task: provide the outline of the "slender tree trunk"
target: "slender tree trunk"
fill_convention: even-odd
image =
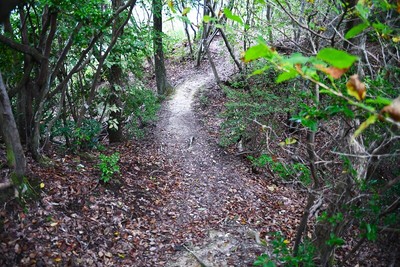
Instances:
[[[118,109],[110,113],[110,120],[117,123],[117,128],[113,127],[113,123],[109,124],[107,129],[108,133],[109,142],[112,143],[118,142],[122,142],[124,138],[123,133],[123,119],[122,112],[119,108],[122,106],[120,97],[119,96],[120,91],[123,85],[122,74],[122,68],[116,64],[110,67],[109,73],[110,77],[109,76],[111,87],[111,93],[109,101],[109,106],[116,106]]]
[[[164,56],[162,38],[162,0],[152,0],[153,12],[153,21],[154,33],[153,42],[154,49],[155,67],[155,74],[156,78],[157,90],[158,94],[161,95],[165,94],[170,87],[171,87],[168,82],[166,72],[164,60]]]
[[[309,160],[310,171],[313,182],[313,192],[309,192],[307,204],[303,212],[303,215],[300,223],[297,229],[294,247],[293,251],[293,255],[297,256],[303,235],[307,226],[307,224],[312,206],[313,206],[316,199],[314,194],[319,190],[321,186],[321,182],[319,178],[317,168],[315,162],[316,162],[315,145],[315,136],[316,132],[309,130],[307,134],[307,147],[306,147]],[[319,99],[319,86],[315,84],[315,106],[318,107]]]
[[[34,87],[30,78],[33,69],[35,64],[31,55],[24,53],[24,75],[20,82],[19,86],[17,88],[17,121],[19,132],[21,136],[21,141],[27,145],[29,150],[31,148],[32,132],[33,126],[34,108],[33,106],[35,97],[38,95],[36,91],[36,87]],[[23,45],[29,46],[29,41],[26,15],[23,9],[20,12],[20,20],[23,22],[21,26],[21,40]]]
[[[198,55],[197,53],[196,67],[199,67],[202,56],[203,50],[205,50],[204,47],[206,44],[205,40],[207,39],[208,31],[208,24],[203,21],[203,30],[199,46]],[[209,15],[209,7],[211,4],[210,0],[204,0],[203,13],[203,17],[207,15]]]
[[[37,161],[41,161],[43,158],[41,151],[40,142],[41,137],[40,128],[40,123],[42,119],[45,107],[45,103],[46,97],[50,90],[51,86],[51,81],[50,64],[49,59],[52,48],[52,44],[55,38],[56,31],[57,27],[57,22],[58,12],[52,12],[46,7],[46,11],[43,15],[43,20],[49,20],[48,25],[44,28],[51,27],[47,36],[41,36],[40,41],[43,51],[44,59],[41,61],[40,68],[35,84],[38,89],[39,93],[39,97],[37,99],[37,110],[35,113],[33,120],[33,129],[31,145],[32,146],[31,150],[33,158]],[[48,23],[43,22],[44,26]]]
[[[273,41],[272,27],[271,29],[273,14],[273,12],[271,3],[268,1],[266,12],[266,16],[268,24],[268,34],[269,42],[272,46],[274,39]]]
[[[209,45],[208,47],[205,43],[204,45],[208,59],[209,59],[210,65],[212,69],[216,82],[219,85],[221,83],[218,73],[213,60],[211,54],[209,50]],[[206,41],[205,39],[204,42]]]
[[[123,119],[122,112],[119,108],[122,106],[120,96],[119,98],[119,93],[123,86],[123,70],[119,64],[113,64],[108,71],[109,79],[111,87],[111,92],[109,100],[109,106],[114,106],[118,108],[117,110],[113,110],[110,114],[109,120],[115,122],[108,125],[108,130],[107,128],[109,143],[122,142],[124,138],[123,133]],[[118,17],[113,25],[112,30],[112,34],[114,38],[119,37],[120,33],[118,30],[119,25],[123,23],[122,17]],[[117,10],[121,4],[121,0],[112,0],[113,10]]]
[[[187,37],[189,47],[190,51],[190,56],[193,57],[193,51],[192,44],[189,31],[188,28],[188,23],[187,21],[183,21],[184,25],[184,30]],[[182,11],[185,10],[185,1],[183,0],[181,1],[182,7]],[[186,14],[183,16],[186,17],[188,19]]]
[[[220,32],[225,44],[230,55],[233,60],[238,68],[240,72],[243,72],[242,66],[241,66],[239,61],[236,58],[233,51],[232,47],[231,47],[229,42],[222,28],[220,28],[216,30]],[[217,17],[213,9],[210,8],[212,7],[209,7],[212,13],[215,18]],[[224,18],[220,23],[220,24],[224,24],[225,22]],[[209,45],[208,43],[207,48],[208,50]],[[210,41],[211,43],[211,40]]]

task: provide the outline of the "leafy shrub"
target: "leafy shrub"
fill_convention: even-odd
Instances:
[[[220,115],[225,119],[221,126],[221,134],[220,145],[227,146],[237,143],[240,139],[246,141],[245,148],[254,152],[259,152],[263,150],[264,140],[263,138],[264,134],[260,129],[259,123],[278,129],[283,130],[282,125],[279,121],[287,117],[287,113],[294,111],[296,107],[292,104],[297,101],[293,100],[295,94],[289,97],[283,95],[279,92],[274,92],[276,88],[270,88],[268,85],[264,87],[269,89],[261,89],[254,86],[250,90],[236,89],[238,90],[224,88],[228,101],[225,105],[226,110]],[[232,86],[239,87],[243,84],[240,82],[233,82]]]
[[[101,172],[100,180],[104,182],[105,183],[109,182],[111,178],[115,175],[120,173],[120,169],[118,165],[119,160],[120,158],[120,154],[116,152],[109,156],[102,154],[99,155],[100,163],[99,161],[98,167]]]
[[[58,121],[53,128],[52,133],[52,138],[60,137],[64,139],[67,147],[73,151],[81,150],[85,150],[97,148],[99,142],[98,138],[101,132],[101,123],[96,120],[92,119],[84,119],[79,127],[77,126],[76,121],[68,120],[64,123]]]
[[[266,167],[276,174],[281,178],[285,180],[298,179],[305,185],[311,185],[310,171],[307,166],[301,163],[286,164],[279,161],[275,160],[270,156],[263,154],[258,157],[248,156],[248,159],[252,162],[253,166],[261,168]]]
[[[277,232],[273,234],[274,238],[269,246],[271,251],[272,251],[271,255],[263,254],[257,257],[257,258],[253,265],[256,266],[268,267],[285,266],[304,266],[311,267],[316,265],[313,262],[314,255],[315,253],[315,249],[309,241],[307,241],[300,246],[299,253],[294,257],[291,248],[287,245],[290,243],[281,233]]]
[[[128,119],[127,128],[128,134],[138,137],[141,137],[143,134],[143,128],[151,122],[155,120],[158,111],[160,107],[159,101],[156,95],[150,90],[139,87],[130,87],[127,91],[125,98],[125,106],[124,113]]]

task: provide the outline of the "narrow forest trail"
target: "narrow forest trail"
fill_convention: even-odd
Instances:
[[[253,261],[252,255],[263,250],[248,233],[252,230],[247,219],[263,209],[261,198],[258,194],[264,191],[259,184],[252,180],[248,168],[236,158],[226,155],[222,150],[203,128],[193,108],[196,92],[215,85],[213,72],[193,69],[189,74],[179,80],[176,86],[175,92],[165,104],[161,113],[161,117],[157,125],[157,137],[160,143],[160,152],[168,159],[170,164],[177,164],[182,170],[182,174],[180,186],[174,189],[171,194],[172,198],[164,207],[168,212],[170,222],[179,233],[177,233],[185,242],[182,251],[173,256],[169,261],[168,266],[199,266],[199,260],[204,262],[207,266],[249,266]],[[232,69],[227,68],[226,61],[218,61],[217,70],[224,75],[232,73]],[[192,235],[199,232],[203,237],[203,241]],[[199,259],[189,253],[188,249],[192,250]]]
[[[247,163],[218,146],[216,138],[209,134],[208,118],[218,123],[219,118],[196,113],[194,106],[198,91],[219,92],[210,69],[204,60],[198,69],[183,63],[169,67],[169,72],[176,90],[163,104],[154,133],[149,133],[142,141],[135,140],[107,146],[107,154],[120,153],[120,175],[116,175],[107,183],[99,183],[98,156],[101,152],[93,151],[91,155],[59,152],[55,149],[49,152],[54,159],[52,166],[42,166],[30,160],[29,165],[37,183],[43,182],[44,188],[39,192],[38,199],[27,202],[24,208],[15,201],[1,202],[0,217],[0,266],[154,266],[187,267],[208,266],[212,267],[233,266],[251,266],[256,256],[265,251],[265,247],[258,245],[254,237],[256,231],[262,238],[276,231],[284,233],[288,240],[293,240],[294,232],[302,211],[302,199],[292,188],[264,175],[254,175]],[[224,46],[217,39],[210,47],[221,79],[226,80],[233,72],[233,66],[224,52]]]

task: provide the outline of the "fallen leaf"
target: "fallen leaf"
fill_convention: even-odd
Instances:
[[[273,186],[267,186],[267,189],[271,191],[272,192],[276,191],[275,190],[275,187]]]

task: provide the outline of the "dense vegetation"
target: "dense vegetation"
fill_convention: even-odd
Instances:
[[[214,1],[142,1],[102,0],[80,1],[30,0],[13,2],[16,7],[10,14],[1,14],[0,45],[0,125],[6,158],[4,162],[12,171],[9,181],[3,181],[2,187],[13,185],[21,200],[29,191],[25,154],[44,164],[50,164],[52,159],[46,156],[46,149],[54,145],[72,153],[102,149],[105,139],[112,143],[143,135],[143,128],[155,119],[163,95],[171,92],[164,64],[164,53],[194,60],[198,66],[206,56],[216,80],[227,99],[221,129],[220,146],[237,146],[237,153],[246,157],[255,171],[278,177],[307,192],[308,198],[293,246],[288,246],[285,237],[277,233],[265,253],[254,261],[256,266],[320,266],[345,265],[364,244],[385,239],[388,247],[398,245],[400,225],[400,170],[399,166],[400,108],[399,88],[400,78],[400,2],[395,0],[343,1],[309,0],[283,1],[278,0]],[[210,44],[217,35],[221,36],[238,74],[229,83],[221,81],[209,50]],[[99,155],[100,180],[107,183],[118,170],[119,154]],[[171,20],[183,25],[182,35],[162,34],[163,26]],[[154,71],[157,90],[151,90],[147,81]]]

